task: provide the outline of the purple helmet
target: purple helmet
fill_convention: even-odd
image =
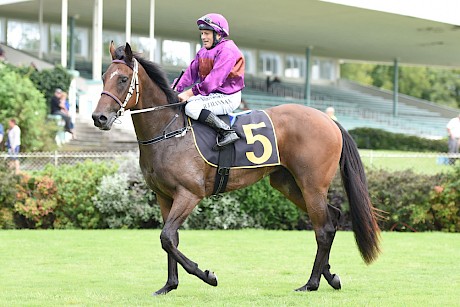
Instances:
[[[199,30],[212,30],[219,34],[223,37],[225,37],[229,36],[229,26],[227,21],[224,16],[215,13],[211,13],[203,16],[197,20],[197,23]]]

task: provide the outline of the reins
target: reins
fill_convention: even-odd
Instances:
[[[120,100],[120,99],[113,94],[107,91],[102,91],[100,95],[106,95],[112,98],[120,105],[120,109],[118,111],[116,115],[117,118],[124,115],[126,105],[127,105],[133,94],[133,91],[136,90],[136,98],[135,107],[138,103],[139,99],[139,90],[138,61],[133,57],[133,68],[129,65],[123,60],[112,60],[112,63],[120,63],[124,64],[133,69],[133,75],[127,95],[123,103]],[[173,123],[179,116],[179,114],[175,114],[168,124],[165,127],[162,134],[149,140],[144,141],[138,140],[138,144],[143,145],[148,145],[152,144],[174,137],[179,137],[184,136],[189,128],[186,123],[186,119],[184,115],[184,125],[182,128],[175,130],[171,132],[165,132]],[[130,110],[130,114],[136,114],[154,111],[172,107],[179,107],[184,106],[187,102],[178,102],[174,103],[142,109]]]

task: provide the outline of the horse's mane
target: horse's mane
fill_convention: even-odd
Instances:
[[[155,82],[165,94],[167,98],[168,103],[174,103],[178,102],[177,93],[171,89],[169,81],[163,69],[157,64],[153,62],[147,60],[143,58],[137,54],[133,54],[134,58],[139,62],[147,73],[151,80]],[[117,48],[115,52],[116,57],[121,60],[125,60],[124,47],[122,46]]]

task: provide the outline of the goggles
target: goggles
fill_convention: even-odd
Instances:
[[[203,17],[198,20],[201,21],[202,21],[209,25],[213,25],[220,29],[221,31],[227,35],[228,35],[227,31],[222,27],[218,24],[214,22],[213,22],[211,18],[207,16],[203,16]],[[200,30],[208,29],[202,24],[201,24],[198,26]]]

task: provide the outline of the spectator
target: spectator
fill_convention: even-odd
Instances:
[[[19,173],[20,167],[19,162],[18,155],[20,151],[21,139],[21,131],[18,125],[17,124],[15,119],[10,119],[9,121],[8,140],[8,151],[10,155],[11,160],[16,173],[17,174]]]
[[[6,61],[6,55],[4,50],[0,45],[0,62],[2,62]]]
[[[338,121],[337,117],[335,115],[335,109],[333,107],[330,107],[326,108],[325,112],[329,117],[335,121]]]
[[[51,104],[51,114],[54,115],[60,115],[64,121],[65,122],[65,126],[64,127],[65,131],[71,133],[73,136],[73,129],[71,119],[65,105],[66,100],[66,96],[62,97],[64,92],[59,88],[58,87],[55,91],[54,95],[51,99],[50,106]]]
[[[446,126],[449,140],[448,141],[448,153],[452,153],[456,154],[459,153],[460,139],[460,114],[456,117],[451,119]]]
[[[2,143],[4,136],[4,128],[2,124],[0,122],[0,151],[2,148]]]

